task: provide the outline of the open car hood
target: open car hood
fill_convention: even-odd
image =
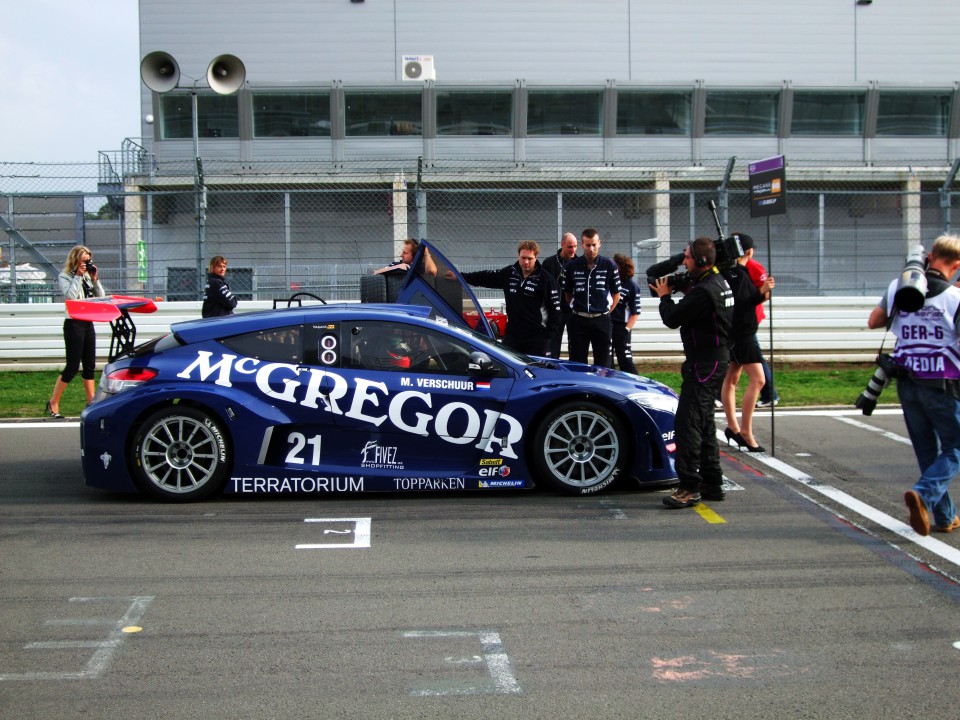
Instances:
[[[431,317],[442,317],[452,324],[474,330],[494,340],[496,336],[490,325],[478,300],[453,264],[431,243],[423,240],[397,296],[396,303],[432,307]]]

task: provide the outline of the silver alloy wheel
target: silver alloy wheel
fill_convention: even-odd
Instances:
[[[550,417],[538,434],[536,444],[538,469],[545,479],[560,489],[579,493],[599,491],[615,480],[622,462],[622,434],[619,422],[602,408],[591,403],[582,403],[573,407],[566,406]]]
[[[136,470],[146,490],[156,496],[171,499],[200,499],[219,489],[226,472],[226,454],[223,434],[216,422],[204,413],[190,408],[163,410],[150,417],[141,428],[135,448]]]

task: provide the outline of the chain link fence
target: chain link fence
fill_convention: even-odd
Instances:
[[[229,259],[228,283],[241,300],[271,300],[304,290],[329,300],[359,300],[359,277],[397,258],[399,241],[406,237],[429,238],[462,270],[500,267],[515,261],[517,241],[532,238],[540,243],[542,257],[554,251],[562,234],[594,227],[600,232],[603,254],[632,256],[642,279],[644,268],[680,250],[697,235],[716,236],[717,230],[707,202],[716,201],[724,232],[747,232],[756,240],[756,257],[777,278],[777,293],[786,296],[878,296],[902,267],[909,244],[926,244],[952,227],[959,199],[952,189],[955,167],[890,168],[787,164],[787,213],[767,219],[751,219],[746,162],[726,161],[694,166],[664,161],[639,168],[570,162],[516,164],[469,160],[425,164],[418,158],[340,163],[300,161],[242,162],[211,160],[157,164],[147,153],[126,148],[122,155],[86,165],[0,163],[0,302],[59,302],[56,278],[71,247],[81,243],[91,249],[107,292],[180,300],[199,300],[210,257],[221,254]],[[497,291],[479,290],[480,298],[501,297]]]

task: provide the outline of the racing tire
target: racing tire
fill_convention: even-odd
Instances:
[[[389,272],[384,274],[386,283],[386,302],[391,303],[395,303],[399,295],[399,292],[406,278],[406,272]]]
[[[386,279],[383,273],[376,275],[365,275],[360,277],[360,297],[361,303],[383,303],[387,302],[387,292]]]
[[[189,502],[203,499],[221,490],[228,475],[231,454],[226,434],[219,421],[206,412],[188,407],[168,407],[153,413],[136,429],[131,442],[131,471],[138,485],[151,497],[173,502]]]
[[[609,411],[601,405],[586,401],[566,403],[556,408],[540,422],[532,450],[533,464],[537,477],[564,494],[577,495],[595,494],[610,488],[622,474],[627,454],[626,435],[622,423]]]

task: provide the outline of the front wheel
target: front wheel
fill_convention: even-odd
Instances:
[[[584,401],[561,405],[540,423],[533,449],[534,463],[537,475],[559,491],[569,494],[594,494],[609,488],[618,478],[626,461],[625,433],[621,422],[604,407],[595,403]]]
[[[199,500],[207,497],[222,488],[228,472],[230,455],[225,433],[218,420],[203,411],[187,407],[170,407],[155,412],[140,425],[133,438],[132,447],[132,471],[139,485],[150,495],[160,499],[179,502]]]

